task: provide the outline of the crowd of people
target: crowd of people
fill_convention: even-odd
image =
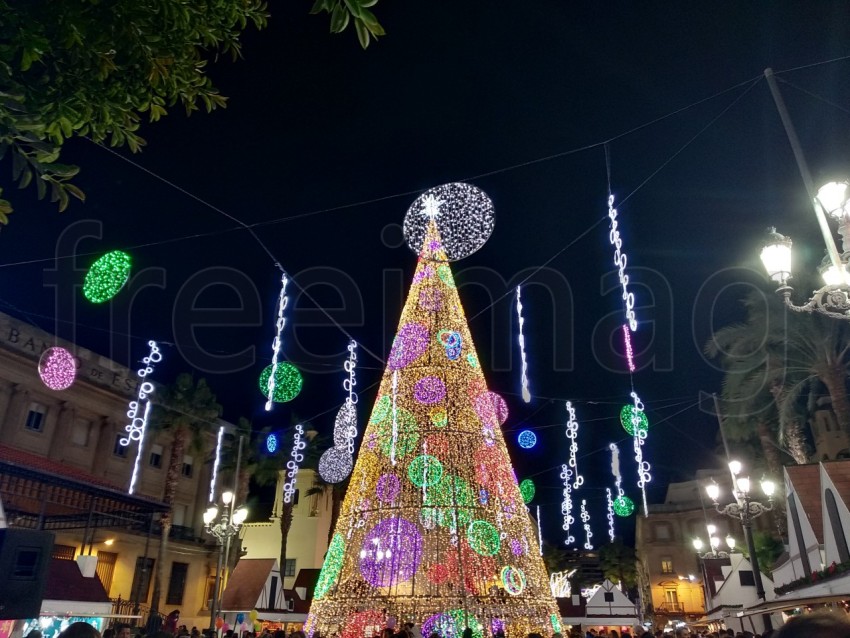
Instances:
[[[850,621],[841,613],[814,613],[795,617],[776,631],[771,630],[759,635],[748,631],[736,632],[732,629],[708,633],[691,633],[681,629],[675,630],[673,638],[850,638]],[[77,622],[70,624],[58,638],[134,638],[131,626],[120,624],[101,633],[89,623]],[[388,628],[374,634],[373,638],[425,638],[413,623],[407,623],[396,628]],[[201,638],[202,632],[195,628],[189,629],[184,625],[177,627],[169,627],[173,632],[158,631],[153,638]],[[584,633],[584,638],[633,638],[631,633],[615,631],[602,632],[591,629]],[[287,634],[284,630],[265,631],[255,638],[306,638],[303,631],[297,630]],[[659,630],[654,633],[647,631],[634,633],[634,638],[665,638],[665,634]],[[426,638],[456,638],[456,636],[441,636],[439,632],[433,632]],[[468,628],[463,631],[461,638],[473,638],[473,631]],[[223,638],[239,638],[230,630],[224,633]],[[41,638],[39,631],[32,631],[26,638]],[[526,638],[548,638],[536,633],[531,633]],[[503,632],[497,632],[494,638],[504,638]],[[561,633],[556,633],[550,638],[564,638]]]

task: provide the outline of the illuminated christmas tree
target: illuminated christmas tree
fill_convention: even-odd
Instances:
[[[505,401],[487,388],[433,215],[427,225],[419,261],[342,508],[318,582],[306,630],[327,636],[338,630],[342,638],[370,637],[390,619],[421,625],[423,636],[437,630],[443,638],[459,638],[466,626],[479,638],[502,629],[509,638],[523,638],[532,630],[548,635],[562,628],[538,544],[537,531],[530,518],[514,474],[500,427],[508,417]]]

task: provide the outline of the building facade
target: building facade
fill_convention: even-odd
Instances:
[[[79,486],[87,484],[118,495],[127,491],[136,459],[137,445],[121,446],[119,440],[126,432],[128,402],[136,397],[138,379],[136,372],[0,312],[0,460],[12,467],[34,467],[45,476],[65,477]],[[93,497],[89,513],[76,510],[74,500],[65,495],[61,510],[65,519],[29,516],[26,482],[3,479],[0,490],[9,526],[51,529],[55,534],[54,557],[72,561],[82,555],[96,557],[97,576],[120,614],[144,616],[151,599],[160,539],[158,516],[151,508],[150,522],[96,512],[103,498]],[[162,590],[159,611],[181,610],[182,623],[204,627],[209,626],[208,608],[218,549],[203,532],[202,515],[208,504],[211,473],[210,457],[216,441],[212,434],[199,452],[186,452],[181,461],[181,474],[175,500],[167,563],[161,566]],[[151,438],[140,459],[136,496],[161,505],[166,472],[171,456],[171,437],[163,432]],[[71,387],[59,392],[48,389],[39,379],[38,364],[41,353],[53,346],[65,347],[78,359],[77,378]]]

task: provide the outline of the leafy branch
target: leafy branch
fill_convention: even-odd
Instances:
[[[315,0],[310,13],[315,14],[323,12],[330,14],[330,33],[342,33],[353,20],[356,33],[360,44],[363,49],[367,48],[372,40],[376,40],[380,36],[385,35],[385,31],[369,8],[374,6],[378,0]]]

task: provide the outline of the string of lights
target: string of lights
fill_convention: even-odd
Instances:
[[[562,528],[566,534],[564,542],[567,547],[575,542],[575,538],[570,530],[575,521],[572,512],[573,505],[571,496],[572,472],[567,464],[561,465],[561,472],[560,476],[563,481],[563,499],[561,505],[561,510],[563,518]]]
[[[285,317],[284,312],[288,302],[288,298],[286,294],[288,279],[285,273],[281,274],[281,288],[278,303],[278,309],[276,321],[276,333],[272,345],[272,356],[271,371],[268,382],[268,398],[265,404],[265,411],[271,411],[274,400],[275,388],[277,381],[278,359],[282,345],[282,334],[285,324]]]
[[[217,480],[217,476],[220,465],[224,430],[224,426],[220,426],[218,430],[214,461],[211,475],[209,497],[209,503],[215,503],[215,492]]]
[[[584,482],[583,476],[578,472],[577,465],[577,459],[578,445],[577,441],[579,428],[578,422],[576,420],[576,414],[571,402],[567,400],[566,407],[568,414],[568,420],[566,432],[566,436],[570,441],[570,448],[569,446],[570,455],[568,463],[573,472],[573,483],[572,487],[576,489],[580,488]]]
[[[613,542],[615,538],[614,513],[614,503],[612,497],[612,493],[610,488],[606,486],[607,519],[608,521],[608,531],[610,542]]]
[[[593,535],[590,524],[590,515],[586,507],[586,500],[582,499],[580,507],[580,518],[583,523],[583,527],[585,532],[585,542],[583,546],[586,550],[593,550],[593,545],[591,542]]]
[[[133,441],[138,441],[137,453],[128,490],[128,494],[134,494],[140,468],[146,432],[151,410],[151,402],[148,397],[154,392],[154,384],[146,379],[154,370],[154,365],[162,360],[162,355],[156,342],[152,340],[148,342],[150,349],[149,354],[142,359],[143,367],[137,371],[140,381],[136,400],[130,402],[127,415],[130,419],[130,423],[124,427],[128,433],[127,437],[119,439],[119,444],[126,447]],[[145,402],[144,412],[142,417],[137,416],[141,401]]]
[[[304,431],[302,424],[296,424],[293,439],[293,445],[290,459],[287,463],[287,476],[283,488],[283,501],[288,504],[292,502],[296,490],[295,486],[300,465],[304,458],[302,451],[306,447],[306,443],[302,439]]]

